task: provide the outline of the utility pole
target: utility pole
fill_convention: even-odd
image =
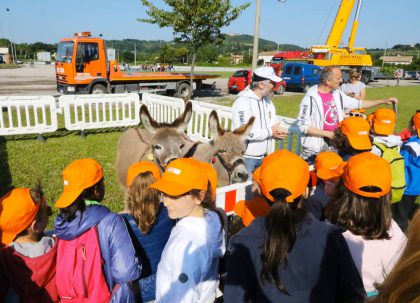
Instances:
[[[134,55],[134,64],[136,67],[136,44],[135,42]]]
[[[260,14],[260,0],[256,0],[256,11],[254,27],[254,34],[253,47],[252,66],[252,70],[253,70],[257,67],[258,55],[258,50],[259,34]],[[280,2],[284,3],[287,1],[285,0],[277,0]]]
[[[255,70],[257,66],[258,56],[258,51],[259,33],[260,13],[260,0],[256,0],[256,11],[254,27],[254,32],[253,47],[252,66],[252,70]]]

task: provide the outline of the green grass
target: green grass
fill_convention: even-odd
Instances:
[[[123,130],[121,129],[87,131],[87,137],[84,139],[80,137],[79,132],[71,132],[63,129],[63,117],[59,115],[59,124],[61,128],[55,133],[46,135],[47,143],[42,143],[36,140],[36,135],[0,137],[0,194],[4,193],[9,186],[26,187],[33,185],[37,179],[41,179],[48,201],[52,204],[58,197],[62,190],[62,183],[61,170],[74,159],[88,157],[96,158],[102,165],[104,170],[106,189],[105,199],[104,203],[114,211],[123,210],[123,193],[117,182],[115,167],[116,152],[118,140]],[[411,116],[416,109],[420,109],[420,86],[406,86],[404,87],[389,87],[368,89],[367,94],[368,99],[384,98],[390,96],[394,96],[400,99],[398,122],[396,129],[397,133],[406,127]],[[296,95],[292,96],[277,96],[273,98],[279,115],[296,118],[299,108],[299,103],[304,95]],[[224,104],[229,105],[232,101],[222,99]]]

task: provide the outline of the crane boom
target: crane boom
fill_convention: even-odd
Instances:
[[[355,0],[342,0],[334,22],[332,26],[327,40],[326,45],[332,48],[338,48],[340,42],[345,29],[349,19],[354,6]]]

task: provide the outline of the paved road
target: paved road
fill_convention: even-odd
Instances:
[[[0,69],[0,95],[50,95],[57,96],[60,94],[56,91],[56,87],[54,65],[34,65],[33,67],[25,66],[21,68],[13,69]],[[216,83],[216,90],[207,90],[197,93],[196,100],[211,102],[218,102],[218,99],[225,100],[234,99],[235,95],[228,93],[227,88],[228,79],[215,78],[204,82],[209,84]],[[368,87],[380,87],[388,85],[395,85],[396,80],[379,80],[370,83]],[[414,80],[401,80],[399,84],[403,86],[410,85],[419,85],[420,81]],[[285,95],[303,94],[300,92],[294,92],[286,91]],[[234,70],[234,68],[224,68],[226,69],[230,69]]]

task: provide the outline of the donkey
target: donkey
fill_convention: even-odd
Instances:
[[[251,129],[255,119],[255,117],[251,117],[248,122],[231,132],[221,128],[217,113],[214,109],[209,116],[209,130],[212,140],[207,143],[198,143],[196,149],[191,154],[192,157],[200,161],[212,163],[218,174],[218,184],[220,187],[235,183],[245,182],[249,178],[243,157],[246,149],[245,141]]]
[[[192,114],[192,106],[190,102],[186,104],[185,112],[171,124],[163,123],[157,123],[150,115],[146,107],[142,106],[140,112],[140,118],[145,129],[131,129],[125,132],[119,141],[116,166],[118,178],[121,184],[125,185],[126,174],[129,166],[137,161],[144,160],[148,160],[155,161],[163,171],[168,163],[176,158],[185,157],[193,157],[200,161],[213,163],[218,175],[218,180],[219,186],[223,186],[233,183],[244,182],[248,179],[248,175],[243,158],[243,154],[245,151],[245,141],[254,121],[254,116],[244,125],[232,132],[226,131],[221,128],[216,111],[212,111],[209,117],[209,127],[212,139],[209,143],[194,142],[184,133]]]
[[[146,106],[143,105],[140,110],[140,119],[145,129],[135,128],[131,128],[124,132],[120,139],[118,144],[116,166],[118,181],[125,187],[128,168],[134,163],[143,160],[147,160],[155,162],[163,172],[167,164],[174,159],[183,157],[188,152],[187,148],[193,146],[194,142],[186,135],[185,131],[192,114],[192,103],[188,102],[182,115],[178,117],[171,123],[158,123],[152,119]]]

